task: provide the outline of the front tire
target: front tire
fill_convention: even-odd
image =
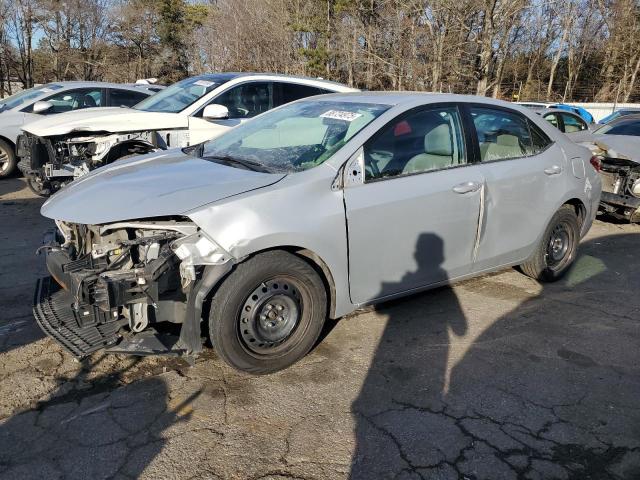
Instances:
[[[580,227],[577,215],[573,206],[565,204],[553,216],[532,257],[520,266],[523,273],[535,279],[546,282],[551,282],[560,279],[568,270],[574,261],[580,239]]]
[[[9,177],[14,173],[17,167],[16,155],[13,147],[9,144],[3,140],[0,140],[0,179]]]
[[[212,299],[209,322],[210,337],[215,350],[224,361],[234,368],[254,375],[267,374],[286,368],[305,356],[317,342],[327,314],[327,296],[325,287],[318,273],[304,260],[290,253],[282,251],[271,251],[257,255],[238,265],[223,282]]]

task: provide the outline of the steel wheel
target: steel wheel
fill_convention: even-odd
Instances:
[[[574,237],[574,230],[565,222],[559,222],[553,229],[550,235],[545,256],[546,263],[549,268],[554,271],[560,271],[572,260]]]
[[[310,351],[319,337],[326,317],[327,307],[327,294],[322,280],[315,269],[302,258],[289,252],[274,250],[257,254],[236,266],[217,289],[211,301],[209,319],[209,332],[212,344],[218,355],[232,367],[251,374],[267,374],[286,368],[300,359]]]
[[[239,334],[244,347],[251,352],[258,354],[267,354],[277,352],[279,346],[289,339],[300,321],[303,306],[295,283],[288,279],[282,278],[276,278],[260,284],[246,299],[243,306],[238,319]]]

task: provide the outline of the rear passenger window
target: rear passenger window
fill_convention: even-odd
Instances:
[[[457,107],[448,107],[418,111],[399,118],[386,126],[371,140],[364,146],[365,164],[365,180],[372,180],[437,170],[465,164],[466,162],[460,116]]]
[[[110,89],[109,94],[109,106],[116,106],[131,107],[145,99],[148,95],[144,93],[127,90]]]
[[[278,88],[280,94],[277,102],[277,106],[308,97],[328,93],[328,91],[323,89],[311,86],[298,84],[279,82],[277,82],[273,85]]]
[[[488,108],[475,108],[470,109],[477,133],[481,157],[481,161],[485,162],[506,159],[513,159],[533,155],[538,152],[534,146],[528,122],[525,117],[515,112]]]

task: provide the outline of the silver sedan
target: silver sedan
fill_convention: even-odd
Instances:
[[[202,350],[201,334],[207,330],[215,351],[234,368],[259,375],[285,368],[304,356],[316,344],[326,318],[340,318],[364,305],[376,303],[506,267],[519,266],[525,274],[545,282],[559,279],[571,265],[581,237],[588,232],[598,207],[601,183],[588,149],[575,144],[533,112],[507,103],[478,97],[411,93],[355,93],[312,97],[269,111],[217,138],[197,146],[134,158],[101,168],[66,187],[46,202],[41,213],[56,220],[58,228],[45,248],[50,276],[39,281],[34,311],[41,328],[79,358],[101,348],[137,354],[170,351],[192,356]],[[179,337],[161,333],[167,322],[181,324]]]

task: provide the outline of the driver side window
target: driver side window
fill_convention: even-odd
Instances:
[[[365,163],[365,181],[437,170],[465,164],[466,160],[460,114],[456,107],[445,107],[418,111],[404,115],[387,125],[364,147]]]
[[[229,111],[229,119],[239,119],[250,118],[267,111],[273,108],[273,90],[271,82],[249,82],[234,87],[215,98],[211,103],[225,106]]]
[[[84,89],[68,90],[64,92],[58,93],[48,98],[47,101],[51,103],[52,107],[45,114],[52,114],[93,107],[98,107],[102,105],[102,97],[101,88],[88,88]]]

